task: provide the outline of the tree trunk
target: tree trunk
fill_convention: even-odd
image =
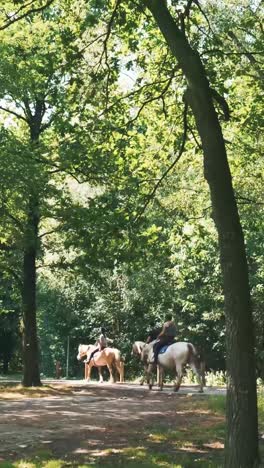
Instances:
[[[26,245],[24,250],[23,267],[23,282],[22,295],[23,323],[24,327],[23,332],[24,373],[22,382],[24,386],[41,386],[39,367],[39,357],[36,320],[36,266],[37,244],[38,225],[39,221],[38,210],[38,205],[36,201],[36,196],[32,195],[29,201],[28,221],[27,219]]]
[[[29,196],[27,223],[25,233],[25,244],[23,262],[23,275],[22,298],[23,322],[23,361],[24,367],[22,384],[27,387],[32,386],[41,386],[39,367],[39,352],[37,332],[36,313],[37,313],[36,298],[36,260],[38,249],[38,244],[39,212],[38,193],[35,187],[33,187]],[[31,142],[34,152],[34,147],[38,145],[40,132],[42,113],[41,115],[42,103],[38,101],[36,105],[35,114],[31,118],[31,123],[29,121]]]
[[[226,153],[225,145],[220,124],[214,106],[211,92],[204,67],[197,52],[192,49],[185,36],[178,27],[167,8],[164,0],[145,0],[146,5],[154,17],[169,47],[182,69],[187,81],[187,89],[186,98],[192,109],[202,144],[204,156],[204,173],[210,189],[214,219],[218,234],[220,251],[221,264],[224,286],[226,325],[227,367],[229,375],[227,393],[227,428],[225,452],[226,457],[225,466],[229,468],[252,468],[258,466],[258,431],[253,322],[252,316],[247,262],[243,235],[233,189],[231,176]]]
[[[3,374],[6,375],[8,374],[9,366],[9,360],[10,358],[8,353],[4,353],[3,358]]]

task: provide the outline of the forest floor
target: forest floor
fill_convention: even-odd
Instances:
[[[220,467],[223,460],[225,421],[225,394],[199,394],[197,386],[184,388],[177,395],[168,388],[163,392],[153,391],[134,385],[85,384],[81,382],[53,382],[40,388],[24,389],[19,386],[7,386],[3,384],[0,389],[0,468],[18,467],[23,468],[45,467],[49,468],[70,467],[124,467],[128,468],[141,467],[175,467],[180,468],[203,467]]]

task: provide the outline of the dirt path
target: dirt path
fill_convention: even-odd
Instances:
[[[216,414],[209,414],[208,410],[203,409],[203,403],[207,397],[197,393],[197,387],[182,388],[180,394],[175,394],[168,388],[163,392],[154,391],[149,392],[147,388],[128,385],[86,385],[76,382],[53,384],[47,391],[43,389],[43,397],[31,398],[26,397],[18,399],[17,393],[12,394],[14,399],[0,397],[0,461],[19,459],[32,456],[42,450],[48,450],[53,456],[68,460],[76,460],[80,463],[89,462],[119,453],[130,448],[146,447],[150,450],[157,450],[157,441],[159,451],[168,451],[168,440],[157,440],[156,436],[158,432],[181,429],[186,432],[193,427],[205,428],[223,421],[223,417]],[[193,445],[193,452],[207,455],[212,450],[217,449],[222,451],[223,443],[214,442],[221,445],[209,447]],[[178,444],[171,444],[169,450],[175,453],[181,449]],[[213,389],[206,392],[214,393]]]

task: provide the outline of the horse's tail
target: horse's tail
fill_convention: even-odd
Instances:
[[[195,365],[197,369],[198,369],[201,376],[203,386],[206,386],[205,374],[205,370],[206,366],[205,359],[203,353],[199,350],[192,344],[188,342],[189,356],[189,361],[192,361]]]
[[[114,353],[114,360],[117,361],[123,361],[123,360],[120,350],[119,350],[115,348]]]
[[[114,358],[112,364],[115,370],[119,374],[120,380],[120,382],[124,382],[124,359],[121,353],[118,349],[115,349],[114,352]]]

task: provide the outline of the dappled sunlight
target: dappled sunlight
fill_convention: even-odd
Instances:
[[[1,419],[0,424],[0,436],[2,443],[0,450],[0,461],[6,452],[12,461],[21,458],[32,462],[36,460],[28,458],[39,449],[50,451],[49,459],[64,460],[63,466],[76,466],[72,464],[78,459],[78,466],[103,462],[113,467],[117,461],[124,467],[136,467],[138,463],[148,467],[161,467],[170,466],[179,460],[179,466],[184,455],[207,457],[214,451],[222,452],[223,442],[219,434],[219,424],[224,422],[224,416],[215,413],[212,400],[210,409],[206,406],[208,399],[196,395],[192,397],[182,394],[167,392],[150,392],[147,388],[141,389],[93,385],[87,388],[77,386],[71,394],[65,393],[43,397],[27,398],[16,400],[0,400]]]
[[[183,446],[177,448],[181,451],[182,451],[195,454],[204,454],[208,453],[208,450],[206,450],[200,447],[198,447],[194,444],[190,443],[187,443],[187,442],[183,444]]]

